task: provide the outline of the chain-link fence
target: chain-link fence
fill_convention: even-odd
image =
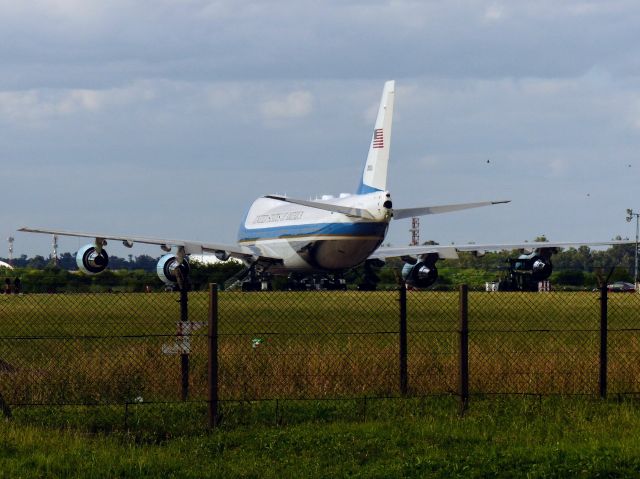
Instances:
[[[507,394],[640,394],[640,295],[601,291],[529,293],[400,291],[357,292],[351,291],[266,292],[192,292],[187,296],[174,293],[33,294],[0,296],[0,403],[11,405],[91,405],[225,400],[246,401],[273,399],[332,399],[442,395]]]
[[[59,405],[80,404],[85,405],[175,401],[182,400],[181,377],[181,355],[189,352],[190,384],[189,397],[206,398],[206,383],[207,355],[205,338],[207,329],[207,297],[206,293],[190,295],[191,331],[180,327],[180,295],[176,293],[105,293],[101,294],[54,294],[0,295],[0,394],[9,405]]]

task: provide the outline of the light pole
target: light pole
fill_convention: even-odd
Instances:
[[[8,261],[11,266],[13,265],[13,247],[14,239],[11,235],[7,240],[9,245],[9,256]]]
[[[637,287],[638,283],[638,255],[639,229],[639,223],[640,213],[636,213],[631,209],[626,209],[627,214],[626,221],[630,223],[635,215],[636,221],[636,226],[635,249],[634,275],[634,287],[638,288]]]

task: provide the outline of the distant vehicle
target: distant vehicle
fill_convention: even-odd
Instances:
[[[611,284],[607,284],[607,288],[609,292],[635,292],[636,288],[635,288],[634,284],[627,282],[622,281],[618,281]]]

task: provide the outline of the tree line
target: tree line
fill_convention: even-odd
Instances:
[[[150,262],[145,259],[141,263],[145,268],[133,268],[111,269],[112,262],[110,257],[110,268],[97,275],[87,275],[75,268],[65,269],[59,261],[57,265],[50,261],[40,268],[35,268],[26,262],[24,267],[15,266],[15,270],[0,269],[0,276],[15,281],[15,277],[21,279],[23,293],[94,292],[155,292],[164,291],[169,288],[158,277],[155,270],[157,258]],[[209,264],[193,261],[191,265],[190,279],[194,290],[206,289],[209,283],[215,283],[222,284],[242,269],[243,265],[236,262]]]
[[[25,255],[13,259],[14,271],[0,270],[0,276],[21,278],[24,292],[96,291],[114,290],[133,291],[158,291],[166,289],[155,272],[158,259],[148,255],[132,256],[125,258],[110,256],[109,269],[98,275],[86,275],[78,271],[75,255],[70,253],[62,253],[56,262],[40,255],[29,257]],[[550,279],[553,286],[583,289],[590,289],[597,286],[599,274],[613,273],[609,281],[623,280],[632,282],[634,277],[635,244],[623,245],[614,245],[604,250],[593,250],[586,246],[565,249],[553,255],[554,272]],[[435,288],[449,289],[463,283],[478,288],[483,287],[485,282],[498,280],[508,271],[508,259],[521,255],[519,251],[488,252],[481,256],[470,253],[460,253],[457,261],[448,260],[438,262],[439,278]],[[192,260],[191,279],[194,289],[205,289],[210,282],[222,284],[241,270],[244,265],[234,262],[207,264]],[[377,273],[380,279],[379,287],[394,288],[400,281],[400,272],[403,262],[399,259],[390,259]],[[363,266],[345,273],[345,279],[354,288],[363,278]],[[275,282],[276,288],[285,288],[285,278],[278,278]],[[9,262],[6,258],[0,258],[1,261]],[[544,241],[543,237],[535,239]]]
[[[586,246],[560,250],[552,256],[553,272],[549,280],[553,287],[563,289],[584,289],[591,290],[599,285],[599,277],[607,277],[610,273],[609,281],[624,281],[633,282],[635,265],[635,244],[613,245],[603,250],[594,250]],[[451,289],[460,284],[466,284],[477,289],[484,288],[485,282],[498,281],[507,275],[509,267],[508,258],[516,258],[523,253],[517,250],[510,251],[488,252],[482,255],[465,252],[459,254],[459,260],[438,261],[439,280],[431,289]],[[397,285],[400,280],[399,274],[403,264],[400,259],[390,259],[378,273],[381,286]],[[348,283],[356,283],[361,280],[365,269],[361,266],[347,273]],[[537,237],[534,241],[546,241],[546,237]],[[425,245],[438,244],[428,240]]]
[[[46,258],[41,255],[37,255],[30,257],[24,254],[19,257],[12,260],[12,265],[17,268],[26,269],[42,269],[55,266],[63,270],[74,271],[78,270],[75,255],[66,251],[59,256],[55,262],[52,257]],[[128,258],[123,258],[116,256],[109,256],[109,268],[112,270],[130,270],[155,271],[156,265],[159,258],[143,254],[138,256],[128,255]],[[5,258],[0,258],[0,261],[10,262]]]

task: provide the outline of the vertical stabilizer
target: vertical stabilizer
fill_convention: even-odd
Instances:
[[[382,191],[386,190],[387,177],[387,169],[389,157],[391,134],[395,89],[395,82],[392,80],[385,83],[377,117],[368,154],[361,181],[357,193],[362,194],[377,191]]]

